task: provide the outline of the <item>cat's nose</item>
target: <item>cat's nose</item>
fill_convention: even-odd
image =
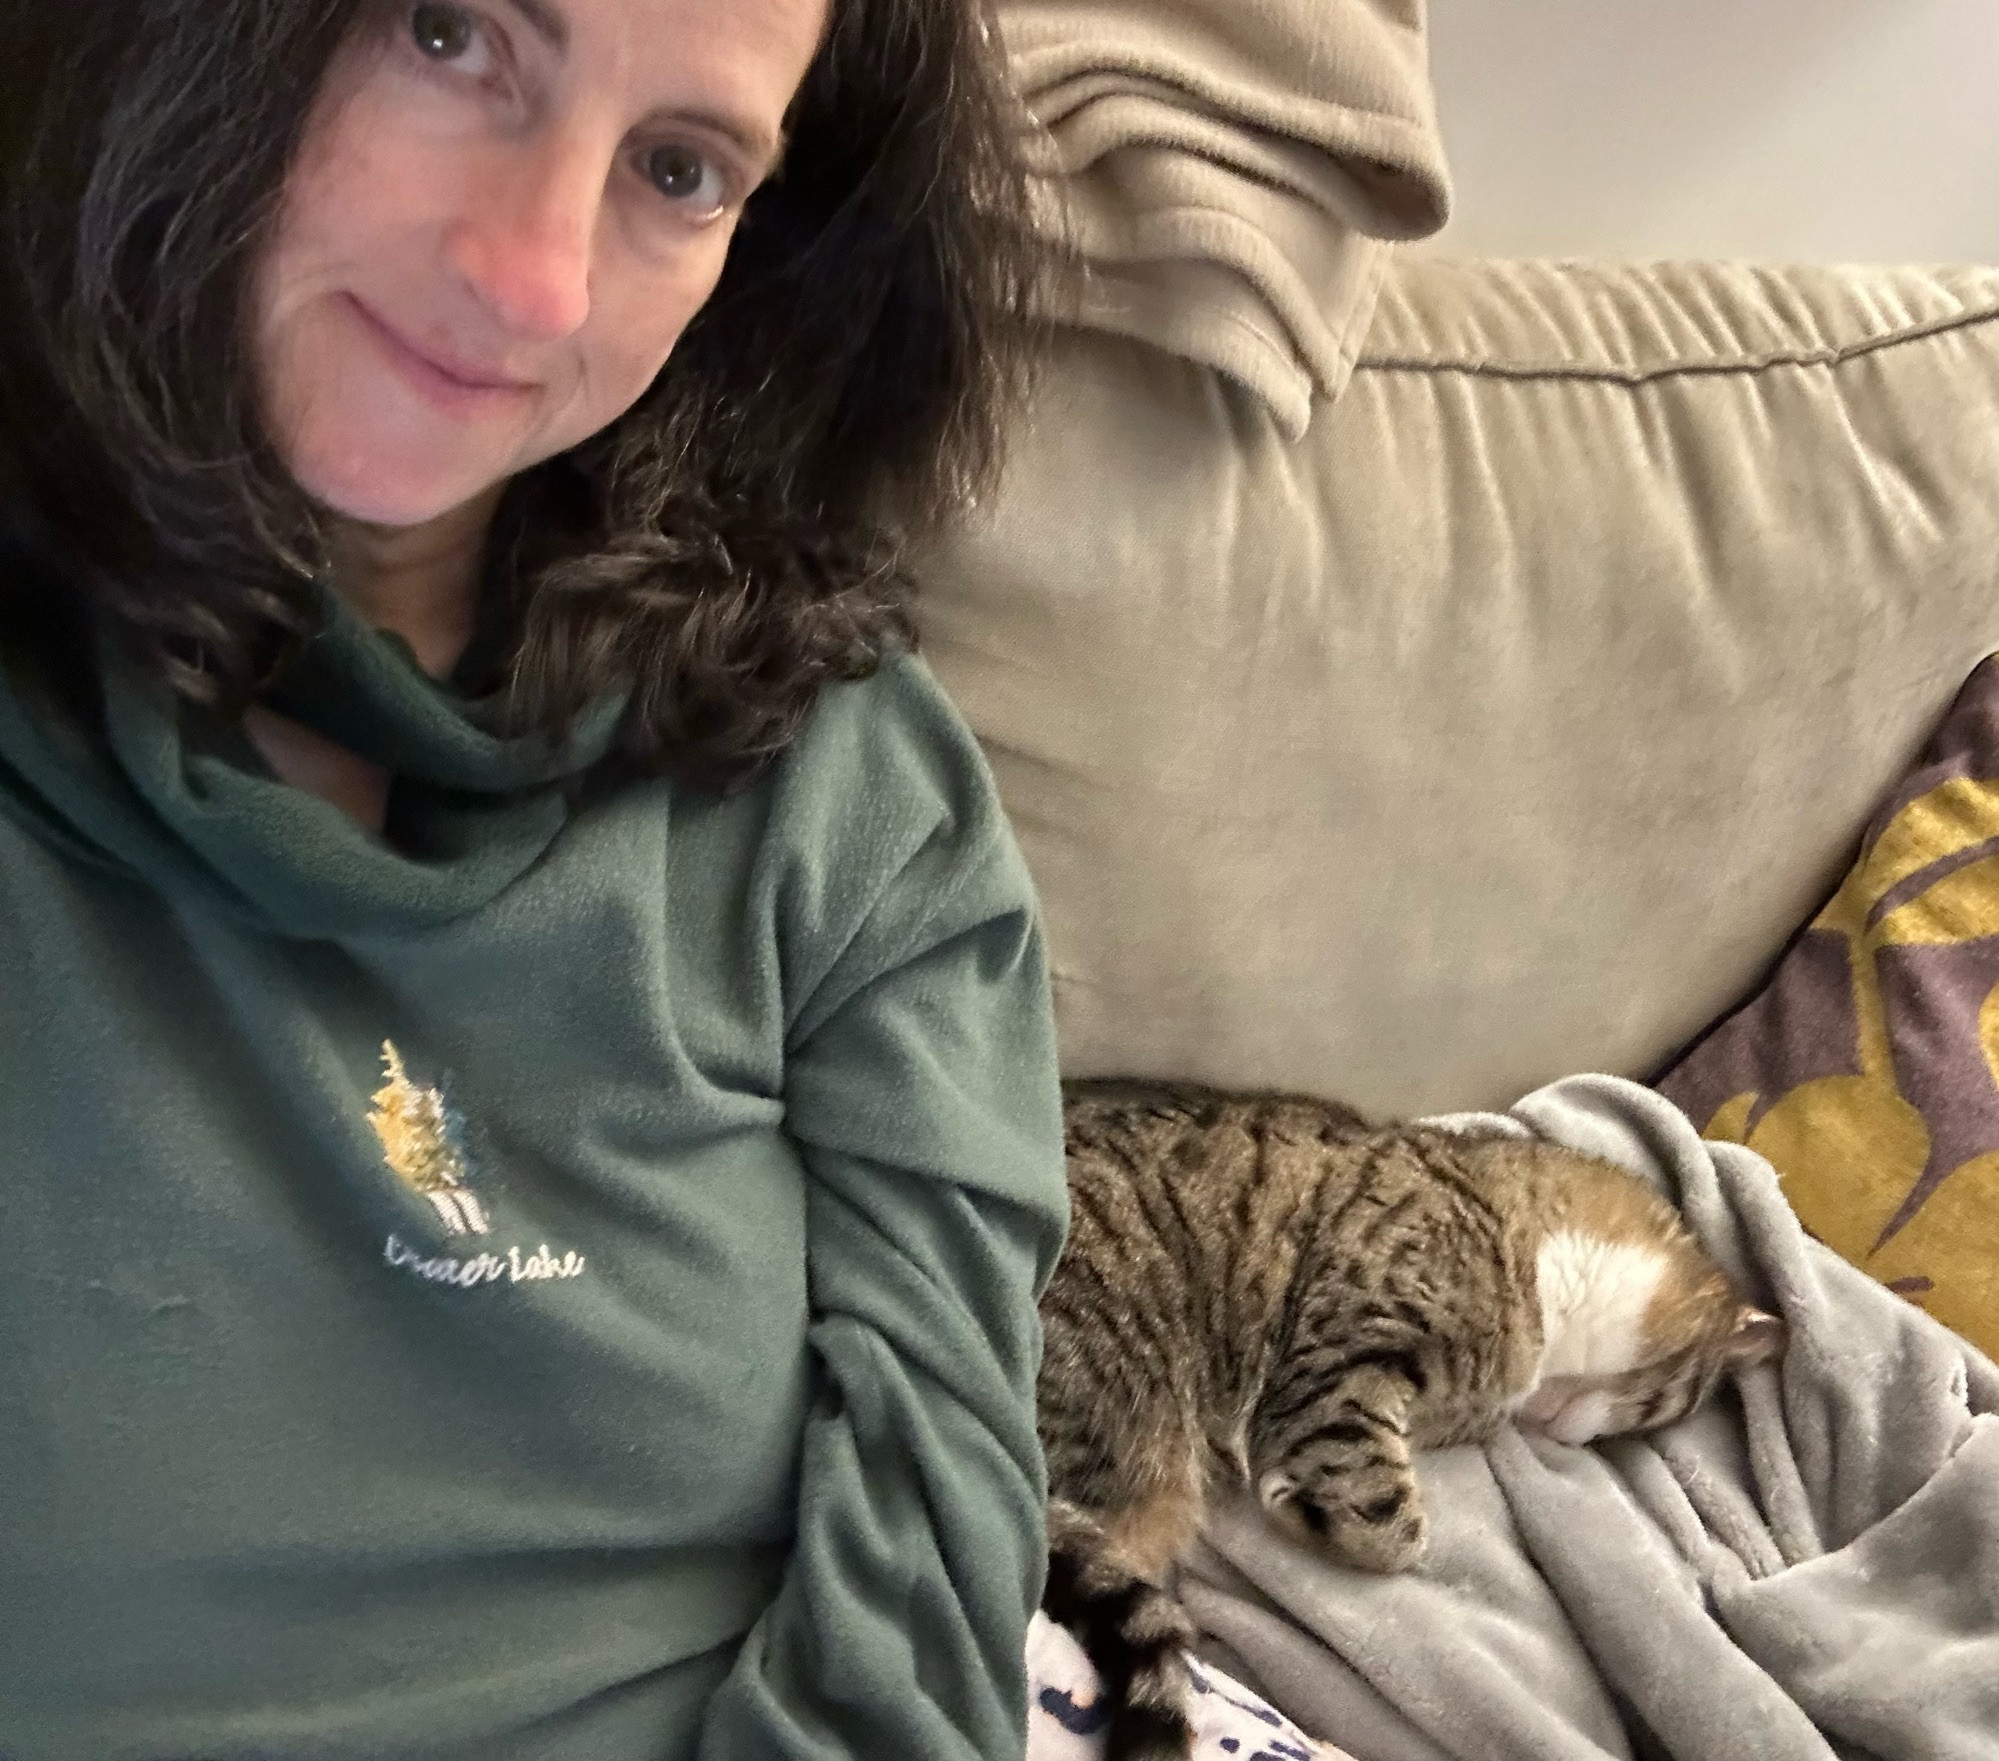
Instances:
[[[1537,1388],[1520,1400],[1513,1409],[1512,1415],[1516,1422],[1524,1428],[1541,1429],[1560,1409],[1563,1397],[1545,1386]]]
[[[1555,1440],[1570,1445],[1581,1446],[1612,1429],[1610,1402],[1599,1393],[1584,1393],[1572,1397],[1546,1425],[1546,1434]]]
[[[1611,1430],[1610,1402],[1600,1393],[1542,1386],[1525,1397],[1513,1411],[1514,1420],[1523,1429],[1544,1435],[1555,1441],[1579,1446]]]

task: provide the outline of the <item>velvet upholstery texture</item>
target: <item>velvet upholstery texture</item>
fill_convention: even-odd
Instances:
[[[1577,1069],[1646,1077],[1744,994],[1839,881],[1869,814],[1908,768],[1972,666],[1999,646],[1999,272],[1468,263],[1404,256],[1390,269],[1354,376],[1299,441],[1227,377],[1126,338],[1069,334],[986,518],[920,559],[925,651],[985,745],[1047,909],[1065,1071],[1301,1087],[1395,1116],[1495,1104]]]

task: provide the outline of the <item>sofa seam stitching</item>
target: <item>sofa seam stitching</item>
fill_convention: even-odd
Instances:
[[[1442,358],[1428,360],[1410,355],[1359,356],[1352,373],[1419,374],[1457,374],[1508,380],[1547,380],[1609,383],[1635,387],[1671,378],[1759,373],[1781,368],[1832,367],[1904,344],[1924,341],[1959,330],[1999,321],[1999,305],[1950,316],[1838,347],[1776,354],[1756,359],[1677,362],[1653,368],[1631,368],[1517,364]]]

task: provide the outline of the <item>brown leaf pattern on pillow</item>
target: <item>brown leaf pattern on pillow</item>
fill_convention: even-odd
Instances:
[[[1868,827],[1856,863],[1839,890],[1783,957],[1764,989],[1706,1034],[1656,1085],[1713,1138],[1744,1142],[1771,1161],[1805,1227],[1838,1252],[1991,1352],[1999,1354],[1999,655],[1976,668],[1913,771]]]

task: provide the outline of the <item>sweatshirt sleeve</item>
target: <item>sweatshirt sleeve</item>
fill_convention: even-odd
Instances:
[[[788,916],[812,921],[791,963],[798,996],[785,1077],[787,1124],[805,1161],[810,1340],[819,1385],[802,1442],[796,1541],[783,1583],[709,1706],[700,1761],[1017,1761],[1024,1749],[1026,1628],[1044,1573],[1044,1471],[1033,1418],[1040,1335],[1035,1303],[1054,1266],[1066,1220],[1059,1094],[1044,953],[1031,887],[971,738],[917,674],[914,713],[852,731],[845,760],[804,764],[793,780],[830,851],[825,871],[792,888]],[[912,693],[909,676],[873,698]],[[859,889],[838,870],[868,873]]]

